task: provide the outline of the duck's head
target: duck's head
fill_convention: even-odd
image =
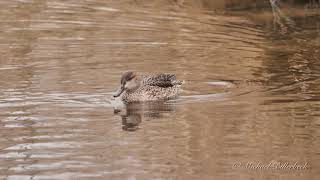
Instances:
[[[130,91],[134,90],[138,88],[140,84],[140,82],[136,73],[131,71],[123,74],[121,78],[121,82],[119,90],[112,96],[117,97],[119,97],[122,93],[126,91]]]

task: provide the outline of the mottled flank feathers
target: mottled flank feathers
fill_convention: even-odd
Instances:
[[[143,80],[142,83],[146,85],[154,86],[165,87],[171,87],[177,85],[181,85],[182,83],[181,81],[177,80],[176,81],[176,76],[173,74],[159,74],[155,75],[143,76]]]

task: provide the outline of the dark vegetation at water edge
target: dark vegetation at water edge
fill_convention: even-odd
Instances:
[[[275,1],[275,2],[284,6],[301,6],[309,8],[315,8],[320,7],[320,0],[213,0],[182,0],[173,0],[173,2],[179,4],[177,5],[194,6],[200,6],[209,10],[218,9],[228,9],[239,10],[250,9],[254,8],[259,9],[270,8],[271,1]]]
[[[270,4],[273,2],[279,4],[280,4],[283,6],[301,6],[309,8],[314,8],[319,7],[320,3],[320,0],[240,0],[223,0],[224,2],[224,6],[225,8],[238,9],[242,9],[255,8],[259,9],[270,8]]]

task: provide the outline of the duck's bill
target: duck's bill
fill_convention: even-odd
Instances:
[[[124,92],[124,88],[122,87],[120,87],[118,91],[117,89],[117,92],[112,96],[114,97],[118,97]]]

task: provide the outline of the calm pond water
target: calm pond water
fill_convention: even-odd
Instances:
[[[107,2],[95,0],[66,1],[58,0],[12,0],[0,2],[0,146],[0,179],[173,179],[267,179],[317,179],[320,174],[320,86],[320,19],[317,13],[301,9],[293,11],[274,11],[279,19],[274,22],[271,9],[256,12],[208,10],[199,5],[169,1],[113,1]],[[134,104],[126,107],[126,111],[115,114],[109,99],[119,84],[121,74],[129,69],[144,73],[167,72],[175,73],[179,79],[185,80],[180,99],[163,103]],[[235,168],[234,164],[252,162],[266,164],[272,161],[307,164],[308,170],[255,170]]]

